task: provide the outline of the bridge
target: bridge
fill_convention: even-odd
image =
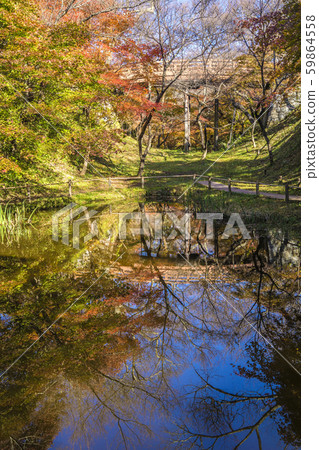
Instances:
[[[213,57],[205,61],[201,59],[177,60],[173,62],[164,70],[164,66],[162,62],[157,63],[156,67],[149,70],[141,64],[137,64],[133,67],[121,69],[122,78],[133,79],[140,83],[150,81],[155,84],[160,84],[165,71],[165,85],[177,79],[178,83],[193,85],[212,84],[219,82],[225,82],[232,77],[238,65],[237,61],[230,59],[226,59]]]
[[[249,268],[253,267],[253,263],[223,265],[223,269],[222,271],[215,265],[207,266],[195,265],[197,266],[186,264],[162,265],[154,267],[151,265],[146,266],[142,264],[135,264],[132,266],[128,266],[119,264],[115,264],[109,269],[108,274],[115,278],[134,283],[152,283],[160,282],[160,276],[166,283],[173,284],[189,284],[207,280],[211,282],[224,282],[229,281],[230,274],[229,269],[244,268],[242,267]],[[86,274],[90,274],[90,271],[84,270],[80,270],[75,274],[75,278],[79,278]]]
[[[202,60],[197,59],[189,61],[176,61],[169,66],[166,76],[168,82],[174,80],[178,74],[182,74],[178,77],[178,82],[199,83],[197,82],[227,81],[234,73],[237,66],[236,62],[232,60],[227,60],[216,58],[211,58],[204,63]],[[162,73],[162,68],[157,72]]]

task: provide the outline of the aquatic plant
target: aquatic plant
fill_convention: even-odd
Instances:
[[[4,205],[0,205],[0,240],[2,244],[10,243],[15,242],[19,242],[20,238],[25,235],[28,235],[30,230],[28,226],[31,222],[31,219],[36,209],[36,207],[29,215],[27,212],[24,203],[22,205],[16,206],[8,204]]]

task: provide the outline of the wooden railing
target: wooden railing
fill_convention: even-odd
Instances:
[[[230,194],[234,193],[240,189],[244,192],[236,192],[246,194],[249,189],[251,195],[250,188],[238,188],[236,185],[252,186],[254,192],[257,197],[263,194],[261,191],[261,186],[280,188],[283,192],[284,198],[287,203],[291,200],[291,189],[295,189],[300,190],[300,185],[292,185],[288,183],[275,184],[271,183],[264,183],[257,181],[245,181],[228,178],[214,177],[206,175],[188,174],[166,174],[164,175],[130,176],[126,176],[99,178],[94,178],[77,181],[69,180],[65,182],[59,182],[43,184],[39,185],[31,184],[12,186],[0,186],[0,202],[3,203],[18,200],[30,202],[35,199],[52,197],[55,192],[52,190],[43,192],[35,196],[36,191],[42,190],[47,187],[52,187],[57,186],[63,189],[57,192],[55,197],[66,197],[71,199],[74,193],[73,189],[76,184],[88,183],[97,181],[105,183],[108,189],[112,189],[116,181],[138,181],[142,188],[145,188],[145,180],[176,179],[191,179],[194,186],[197,183],[205,182],[209,190],[219,188],[223,190],[227,190]],[[18,196],[15,198],[10,198],[10,193],[13,193],[18,190]],[[268,192],[268,194],[278,194],[278,192]],[[219,185],[212,186],[216,181]]]

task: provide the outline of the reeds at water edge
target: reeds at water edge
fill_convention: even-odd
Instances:
[[[31,222],[31,217],[35,211],[34,209],[30,215],[27,211],[24,204],[17,206],[8,204],[4,205],[0,205],[0,241],[2,244],[5,243],[19,242],[21,237],[29,234],[30,230],[28,226]]]

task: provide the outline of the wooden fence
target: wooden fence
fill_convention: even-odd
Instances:
[[[138,181],[143,189],[145,186],[145,180],[176,179],[190,179],[193,184],[199,183],[207,186],[209,190],[213,189],[226,190],[231,194],[233,193],[252,194],[252,189],[257,197],[263,194],[260,187],[264,186],[269,189],[269,187],[280,188],[283,192],[280,197],[283,195],[287,204],[291,199],[296,201],[296,198],[292,198],[290,193],[292,189],[300,189],[300,185],[290,185],[289,183],[273,184],[262,183],[258,181],[254,182],[250,181],[235,180],[230,178],[211,177],[206,175],[188,174],[182,174],[180,175],[154,175],[146,176],[94,178],[75,182],[71,179],[66,182],[60,182],[38,185],[30,184],[14,186],[0,186],[0,203],[24,201],[31,203],[32,200],[47,198],[51,198],[66,197],[71,199],[74,194],[73,188],[77,184],[88,183],[97,181],[106,183],[107,188],[112,189],[116,181]],[[46,190],[47,187],[55,187],[63,188],[58,191],[50,190]],[[238,185],[252,186],[252,188],[245,187],[244,189],[236,187]],[[266,194],[278,194],[278,192],[269,192]],[[14,197],[15,192],[19,193]]]

